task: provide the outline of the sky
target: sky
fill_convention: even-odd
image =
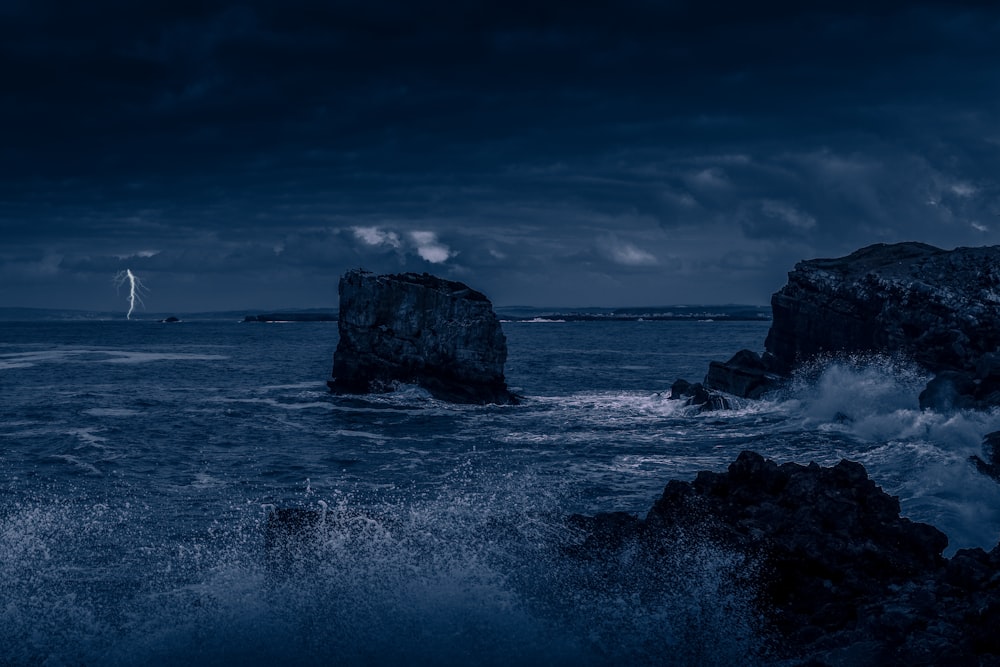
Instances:
[[[113,277],[128,268],[146,284],[145,307],[154,312],[337,306],[337,279],[350,267],[382,272],[423,271],[468,283],[502,306],[628,306],[709,303],[766,304],[799,259],[840,256],[872,243],[918,240],[945,248],[1000,244],[1000,4],[993,2],[607,2],[351,2],[167,0],[70,2],[0,0],[0,305],[113,310],[128,306]]]

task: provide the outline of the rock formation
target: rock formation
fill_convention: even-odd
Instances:
[[[790,271],[787,284],[772,297],[772,324],[765,342],[763,356],[744,349],[726,363],[713,362],[703,384],[708,388],[754,399],[775,386],[798,367],[822,355],[869,353],[902,354],[938,376],[920,398],[922,407],[938,409],[981,408],[1000,405],[1000,246],[943,250],[923,243],[873,244],[842,258],[801,261]]]
[[[626,558],[654,571],[661,567],[678,535],[695,535],[748,556],[749,580],[756,581],[756,596],[780,658],[798,659],[809,665],[885,665],[1000,664],[1000,577],[1000,545],[988,553],[980,549],[961,550],[949,560],[941,557],[948,538],[934,527],[899,517],[899,500],[885,493],[869,479],[862,465],[844,460],[829,469],[816,465],[778,464],[752,452],[743,452],[725,473],[701,472],[693,482],[671,481],[644,520],[621,512],[569,520],[586,537],[569,552],[572,557],[614,561]]]
[[[701,412],[731,408],[731,402],[718,392],[708,390],[700,383],[692,384],[682,379],[677,379],[671,387],[669,399],[676,400],[683,400],[683,406],[697,406]]]
[[[1000,482],[1000,431],[985,434],[982,443],[983,458],[976,455],[970,456],[970,462],[975,465],[978,471]]]
[[[744,349],[738,352],[726,363],[715,361],[711,362],[704,383],[707,387],[730,394],[746,398],[760,398],[764,393],[780,384],[781,378],[768,363],[769,357],[762,357],[753,351]]]
[[[764,347],[785,371],[819,354],[831,352],[902,352],[932,371],[956,370],[974,373],[978,360],[1000,348],[1000,247],[959,248],[949,252],[923,243],[875,244],[838,259],[816,259],[798,263],[789,275],[788,283],[772,297],[773,322]]]
[[[366,393],[391,391],[400,383],[418,384],[439,399],[461,403],[512,403],[516,399],[507,389],[503,370],[507,353],[504,333],[487,297],[463,284],[426,274],[377,275],[363,270],[351,270],[342,277],[339,285],[340,305],[338,325],[340,338],[334,357],[333,378],[327,383],[333,391],[340,393]]]

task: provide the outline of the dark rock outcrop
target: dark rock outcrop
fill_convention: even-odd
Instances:
[[[781,384],[781,376],[773,371],[770,356],[762,357],[755,352],[745,349],[738,352],[727,362],[712,361],[704,381],[706,387],[741,397],[755,399],[759,398],[765,393]]]
[[[790,271],[787,284],[772,297],[772,324],[764,344],[766,352],[761,356],[744,349],[726,363],[712,362],[704,383],[707,388],[754,399],[780,384],[780,379],[819,356],[843,354],[901,354],[940,377],[921,395],[921,407],[934,409],[987,408],[1000,404],[1000,246],[945,250],[917,242],[870,245],[842,258],[803,260]]]
[[[971,456],[970,460],[976,467],[978,471],[1000,482],[1000,430],[986,434],[983,439],[982,444],[983,457],[976,455]]]
[[[644,520],[619,513],[573,518],[569,524],[587,536],[569,552],[572,557],[613,560],[627,557],[656,570],[677,534],[701,534],[711,541],[750,556],[758,604],[774,637],[775,655],[814,665],[838,664],[871,665],[1000,664],[1000,640],[996,630],[1000,614],[1000,546],[988,553],[980,549],[960,550],[950,561],[941,556],[948,539],[936,528],[900,517],[898,499],[881,491],[860,464],[844,461],[828,469],[817,465],[778,464],[752,452],[743,452],[725,473],[701,472],[693,482],[671,481]]]
[[[339,285],[340,303],[338,326],[340,338],[334,357],[333,378],[327,383],[333,391],[341,393],[366,393],[391,391],[400,383],[419,384],[437,398],[460,403],[516,403],[516,397],[508,391],[503,371],[507,353],[504,332],[488,298],[460,282],[449,281],[424,273],[380,275],[361,270],[351,270],[342,277]]]
[[[731,402],[720,393],[708,390],[700,383],[693,384],[683,379],[677,379],[671,387],[669,399],[684,401],[683,406],[697,406],[700,412],[731,409]]]
[[[775,368],[786,373],[815,356],[832,353],[902,353],[934,373],[963,373],[967,380],[950,376],[931,392],[927,400],[931,407],[944,400],[977,407],[1000,403],[1000,368],[995,358],[1000,346],[1000,246],[943,250],[926,244],[908,243],[870,245],[843,258],[802,261],[789,274],[788,284],[772,297],[773,323],[764,346],[775,361]],[[957,391],[958,402],[947,396],[953,390]]]

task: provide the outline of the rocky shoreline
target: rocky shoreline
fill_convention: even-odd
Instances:
[[[772,323],[765,341],[763,354],[744,349],[725,362],[712,362],[703,384],[706,389],[747,398],[757,398],[780,385],[798,368],[819,357],[859,354],[900,354],[936,375],[919,398],[921,407],[938,410],[989,409],[1000,404],[1000,246],[945,250],[921,243],[873,244],[841,258],[800,261],[788,275],[788,283],[772,296]]]
[[[897,665],[1000,665],[1000,550],[963,549],[949,559],[942,557],[948,538],[935,527],[901,518],[898,498],[888,495],[869,478],[863,465],[845,460],[827,469],[816,464],[777,463],[747,450],[724,473],[702,472],[691,482],[671,481],[644,519],[622,513],[570,517],[569,523],[586,536],[570,553],[570,557],[613,561],[626,557],[653,571],[665,565],[679,533],[697,534],[722,547],[745,555],[756,603],[765,621],[764,632],[771,637],[767,660],[791,665],[834,666]]]

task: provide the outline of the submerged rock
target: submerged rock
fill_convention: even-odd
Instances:
[[[732,405],[728,399],[720,393],[708,390],[700,383],[693,384],[683,379],[677,379],[671,387],[669,399],[676,400],[683,400],[683,406],[697,406],[700,412],[731,409]]]
[[[487,297],[462,283],[416,273],[380,275],[361,270],[351,270],[342,277],[339,285],[340,305],[338,325],[340,338],[334,357],[333,378],[327,383],[333,391],[341,393],[374,393],[391,391],[401,384],[418,384],[439,399],[461,403],[513,403],[517,398],[507,390],[503,369],[507,354],[506,340],[499,321]]]
[[[983,457],[976,455],[971,455],[970,460],[976,467],[978,471],[1000,482],[1000,430],[986,434],[983,439],[982,444]]]
[[[1000,614],[1000,546],[988,553],[980,549],[960,550],[950,561],[942,556],[948,538],[934,527],[902,518],[898,499],[887,494],[868,477],[863,465],[845,460],[832,467],[788,463],[780,465],[750,451],[742,453],[725,473],[700,472],[693,482],[671,481],[644,520],[619,513],[573,518],[569,524],[586,535],[569,553],[573,557],[617,561],[623,558],[649,569],[652,578],[680,536],[695,536],[747,555],[744,579],[754,583],[757,599],[774,639],[776,656],[815,665],[855,664],[868,665],[1000,664],[1000,636],[995,633]]]

